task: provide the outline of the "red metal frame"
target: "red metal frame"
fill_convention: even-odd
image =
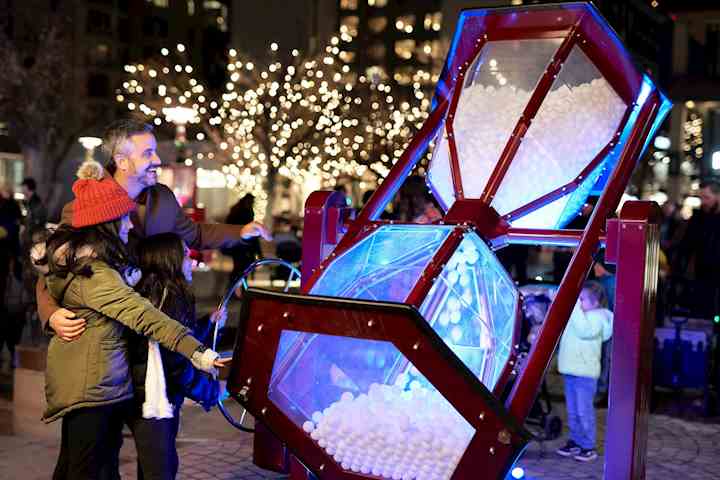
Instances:
[[[339,242],[344,225],[345,213],[347,206],[343,193],[332,191],[316,191],[311,194],[306,201],[304,215],[304,231],[302,245],[303,258],[302,267],[302,284],[306,284],[310,277],[319,267],[323,259],[327,257],[328,249],[333,247]]]
[[[592,262],[592,254],[598,246],[602,225],[618,203],[629,180],[640,152],[652,126],[661,99],[655,90],[648,100],[641,108],[637,123],[628,141],[612,176],[591,217],[588,225],[566,271],[539,335],[528,356],[527,362],[506,403],[516,418],[526,418],[534,401],[551,358],[577,299]]]
[[[530,439],[530,435],[505,409],[492,393],[487,390],[436,334],[414,308],[406,305],[276,293],[251,289],[244,294],[239,332],[228,382],[229,393],[270,430],[281,437],[307,468],[322,480],[346,480],[375,477],[344,470],[274,403],[268,399],[268,389],[282,329],[391,342],[433,385],[477,431],[455,470],[454,478],[472,478],[480,470],[490,478],[504,478]]]
[[[645,453],[647,444],[649,401],[651,392],[652,366],[659,250],[659,226],[661,215],[656,204],[648,202],[627,202],[623,207],[618,220],[610,220],[608,227],[608,242],[605,260],[617,264],[616,277],[618,295],[616,299],[614,316],[612,364],[606,438],[613,440],[605,442],[605,476],[609,479],[641,479],[645,477]]]
[[[459,243],[464,229],[472,228],[497,249],[507,243],[544,243],[577,247],[543,327],[504,406],[465,367],[411,306],[252,292],[244,299],[243,316],[229,386],[231,393],[255,415],[259,421],[284,440],[307,467],[323,479],[365,478],[369,476],[342,471],[311,439],[267,398],[267,388],[281,328],[391,341],[472,424],[479,426],[477,408],[482,409],[482,428],[471,442],[453,478],[472,478],[479,470],[490,478],[503,478],[526,442],[520,423],[525,419],[591,265],[593,252],[602,244],[605,219],[617,205],[663,100],[655,89],[642,105],[634,105],[643,81],[616,36],[597,20],[597,11],[584,5],[566,4],[463,14],[449,60],[438,87],[438,104],[393,169],[330,255],[317,245],[327,245],[332,234],[328,229],[341,228],[337,219],[330,224],[321,211],[328,197],[317,197],[306,229],[311,247],[308,265],[303,271],[303,292],[308,292],[330,263],[384,224],[376,220],[443,126],[447,131],[455,201],[441,223],[459,225],[436,254],[406,301],[418,308],[435,280]],[[628,106],[617,134],[574,180],[501,218],[490,205],[524,136],[573,45],[580,47]],[[464,199],[453,121],[466,73],[487,42],[498,40],[564,38],[514,129],[480,199]],[[530,230],[509,227],[508,220],[530,212],[576,189],[581,182],[614,147],[631,114],[637,114],[637,120],[585,231]],[[632,460],[618,448],[608,453],[616,462],[632,462],[633,475],[639,475],[644,457],[643,392],[647,378],[639,374],[632,378],[613,373],[613,385],[622,380],[634,382],[634,411],[639,419],[624,431],[632,437],[632,444],[622,443],[632,454]],[[639,241],[610,230],[607,250],[634,251],[624,243]],[[647,314],[633,303],[626,315]],[[623,417],[616,417],[611,427],[619,430]],[[636,281],[635,272],[625,274],[626,282]],[[648,248],[645,263],[653,261],[652,248]],[[651,282],[644,282],[643,291],[652,292]],[[652,294],[646,294],[645,307],[652,301]],[[625,333],[628,339],[640,338],[634,333]],[[626,478],[624,472],[607,478]],[[615,403],[613,390],[611,386],[611,406]],[[639,335],[647,341],[647,330]],[[497,441],[510,437],[509,444]],[[509,364],[502,377],[509,375]]]

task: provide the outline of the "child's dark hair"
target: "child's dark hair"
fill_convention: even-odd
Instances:
[[[173,233],[162,233],[147,237],[139,242],[137,249],[137,255],[138,265],[142,272],[142,277],[134,289],[144,297],[148,299],[157,307],[161,303],[164,290],[168,289],[161,310],[170,317],[193,329],[195,321],[195,303],[191,288],[183,273],[183,264],[185,256],[185,247],[181,238]]]
[[[131,266],[133,262],[126,246],[119,237],[120,220],[114,220],[104,223],[77,228],[67,225],[62,225],[49,235],[46,242],[46,256],[34,262],[38,266],[47,265],[50,273],[64,278],[69,274],[91,277],[93,273],[89,263],[95,260],[101,260],[117,271],[121,273]]]
[[[597,281],[589,280],[584,283],[582,289],[588,291],[596,300],[598,305],[603,308],[607,308],[608,304],[607,295],[604,286]]]

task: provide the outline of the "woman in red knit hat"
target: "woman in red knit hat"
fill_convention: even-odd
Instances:
[[[129,286],[135,271],[126,247],[129,231],[133,227],[128,216],[136,207],[125,190],[95,162],[86,162],[80,168],[73,189],[75,200],[71,226],[60,226],[47,241],[43,262],[47,266],[46,281],[50,293],[59,304],[86,319],[87,328],[84,334],[70,343],[53,336],[48,349],[46,376],[46,393],[47,407],[42,420],[49,422],[62,418],[61,450],[53,479],[97,479],[110,467],[117,464],[117,453],[112,444],[120,433],[127,410],[132,407],[133,391],[128,359],[126,327],[154,340],[167,349],[177,352],[189,359],[195,368],[210,373],[224,364],[215,352],[206,348],[192,336],[187,328],[163,314]]]

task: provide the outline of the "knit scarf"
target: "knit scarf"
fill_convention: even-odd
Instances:
[[[148,353],[145,383],[145,401],[142,406],[143,418],[149,419],[154,418],[158,419],[169,418],[173,418],[173,407],[168,400],[166,393],[166,384],[161,354],[158,342],[148,339]],[[167,294],[167,290],[165,287],[158,309],[162,309]]]

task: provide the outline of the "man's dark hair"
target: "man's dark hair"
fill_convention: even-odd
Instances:
[[[34,178],[28,177],[22,181],[21,185],[22,185],[28,188],[31,192],[35,192],[37,188],[37,184]]]
[[[114,175],[117,168],[114,157],[118,150],[131,136],[146,133],[151,133],[155,130],[152,125],[132,118],[128,118],[115,121],[106,127],[103,137],[102,148],[109,158],[105,167],[111,175]]]
[[[720,194],[720,179],[711,178],[703,180],[700,184],[700,189],[708,188],[716,195]]]

